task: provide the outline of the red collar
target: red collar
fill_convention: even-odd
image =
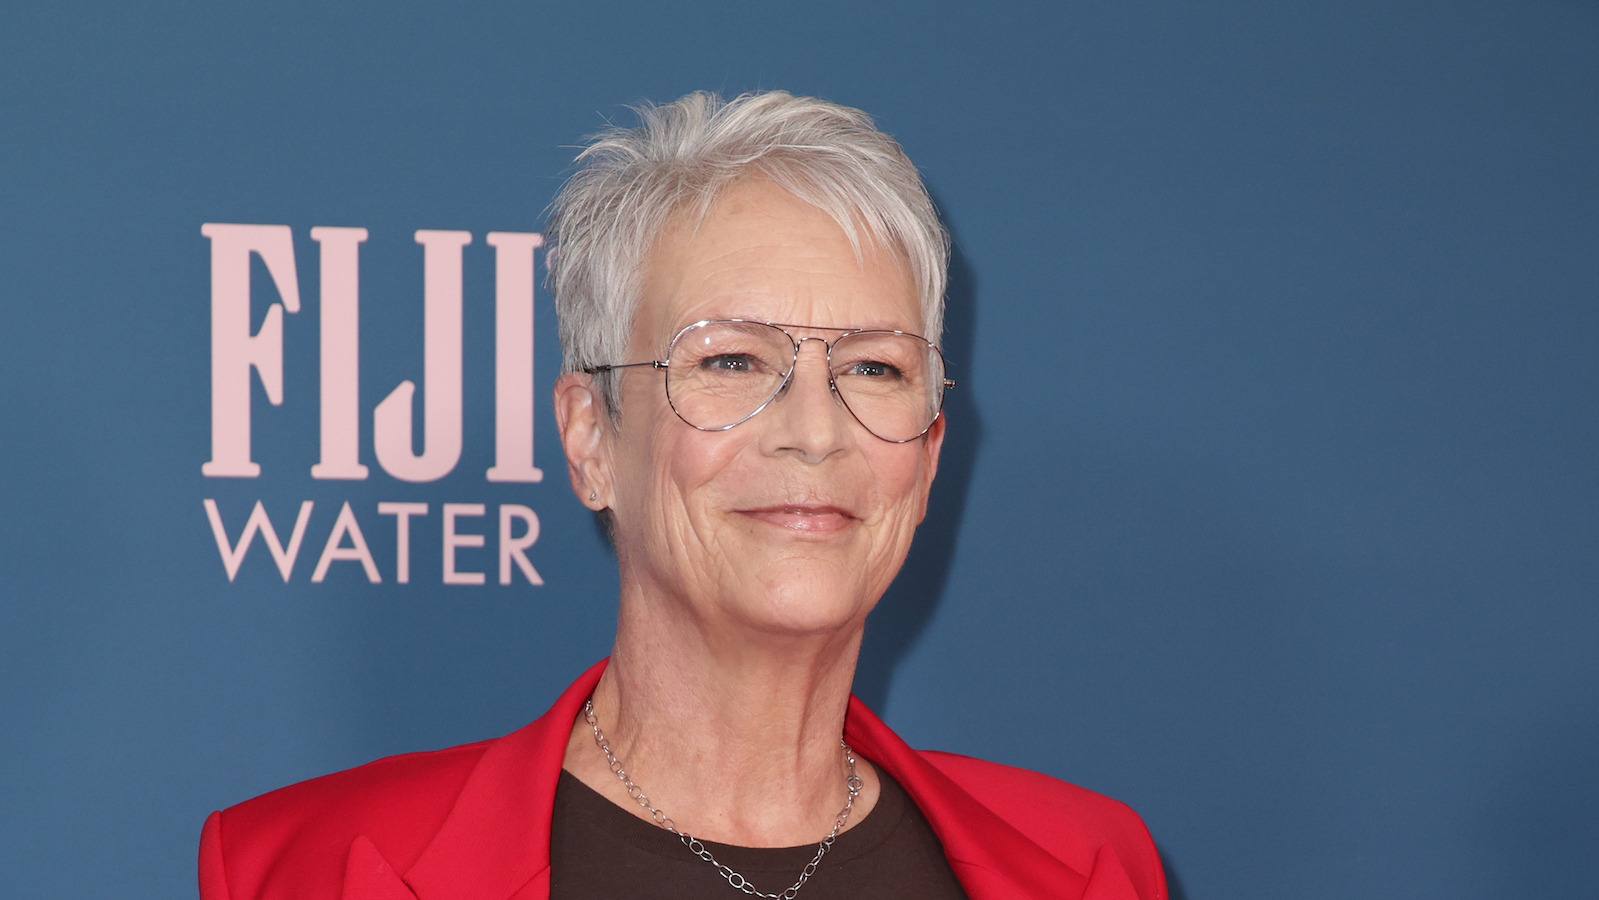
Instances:
[[[543,900],[548,897],[550,825],[554,796],[573,722],[601,676],[607,661],[603,660],[582,674],[541,718],[491,744],[474,769],[439,832],[403,878],[418,900],[449,900],[466,897],[488,900]],[[1014,900],[1027,897],[1083,898],[1090,879],[1054,857],[976,799],[900,739],[857,698],[851,696],[844,737],[865,758],[886,771],[906,789],[938,835],[955,874],[973,900]]]

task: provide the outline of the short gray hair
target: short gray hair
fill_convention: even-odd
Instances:
[[[940,344],[950,241],[915,167],[895,140],[881,131],[863,111],[822,100],[774,91],[743,94],[727,102],[708,92],[694,92],[666,105],[644,104],[634,109],[641,122],[636,128],[611,127],[596,135],[575,161],[579,167],[552,203],[546,231],[552,243],[545,262],[558,316],[564,373],[623,362],[640,293],[644,260],[662,229],[680,212],[703,217],[722,190],[746,178],[764,176],[834,219],[860,254],[862,229],[875,244],[903,253],[920,298],[925,337]],[[613,381],[600,378],[611,413],[617,412]]]

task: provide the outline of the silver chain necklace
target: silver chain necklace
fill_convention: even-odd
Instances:
[[[855,770],[855,760],[851,748],[841,738],[840,742],[848,767],[847,779],[848,798],[828,835],[820,841],[816,855],[804,868],[796,882],[781,893],[767,893],[758,890],[741,874],[718,861],[703,843],[689,834],[678,829],[670,818],[652,805],[642,789],[631,780],[610,748],[593,712],[592,697],[584,705],[584,716],[593,731],[596,744],[606,757],[610,771],[617,776],[632,799],[649,812],[655,824],[676,835],[691,852],[714,867],[731,886],[747,895],[765,900],[792,900],[815,872],[849,817],[855,800],[863,785]]]

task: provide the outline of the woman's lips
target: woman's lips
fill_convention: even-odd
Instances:
[[[836,532],[847,528],[854,520],[854,516],[840,508],[832,506],[782,505],[753,509],[739,510],[740,513],[762,522],[794,531],[819,534]]]

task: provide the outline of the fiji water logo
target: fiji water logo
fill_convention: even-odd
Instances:
[[[251,452],[251,379],[258,376],[270,405],[282,405],[284,316],[301,310],[292,234],[289,226],[207,223],[200,229],[211,245],[211,455],[200,468],[210,478],[256,478],[262,471]],[[424,248],[424,315],[422,452],[412,449],[416,384],[404,379],[374,408],[372,419],[373,452],[380,467],[399,482],[434,482],[452,473],[460,460],[463,440],[462,249],[473,241],[468,231],[417,230],[414,240]],[[320,457],[309,473],[317,480],[365,480],[370,469],[360,462],[359,353],[359,247],[369,235],[363,227],[314,227],[309,234],[320,247]],[[544,475],[534,462],[533,302],[534,250],[544,242],[538,233],[489,232],[484,241],[495,249],[495,462],[484,474],[488,482],[539,483]],[[215,499],[202,501],[228,580],[232,581],[258,536],[285,582],[291,580],[312,516],[314,501],[303,500],[285,542],[258,499],[236,539],[231,538]],[[508,586],[517,570],[532,585],[544,583],[526,555],[539,536],[538,516],[519,503],[498,505],[498,582]],[[470,520],[488,515],[486,503],[443,503],[441,507],[443,584],[486,584],[487,573],[458,566],[457,549],[486,547],[488,534],[470,530]],[[336,561],[357,562],[371,584],[384,581],[357,516],[345,501],[327,536],[309,580],[320,584]],[[432,513],[427,502],[379,502],[375,514],[393,519],[395,583],[409,583],[412,521]],[[257,331],[251,332],[251,256],[261,259],[279,295]]]

